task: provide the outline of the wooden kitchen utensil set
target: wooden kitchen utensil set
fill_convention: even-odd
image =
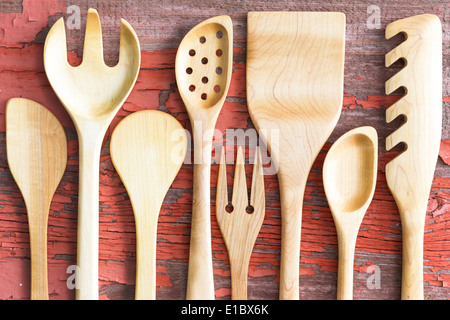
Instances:
[[[249,12],[248,18],[247,61],[247,98],[251,119],[270,152],[276,168],[280,187],[281,227],[280,299],[299,299],[299,261],[303,196],[308,175],[315,159],[337,124],[342,107],[345,46],[345,14],[333,12]],[[386,166],[386,179],[400,211],[403,236],[403,262],[402,299],[423,299],[423,234],[426,208],[440,143],[442,112],[442,41],[440,21],[436,16],[425,14],[393,22],[386,27],[387,39],[403,31],[408,39],[386,55],[386,67],[401,58],[408,62],[403,69],[386,82],[386,94],[404,86],[408,93],[385,112],[388,123],[401,114],[407,117],[406,123],[386,139],[386,149],[390,149],[400,142],[407,143],[407,150]],[[140,66],[140,47],[136,33],[125,20],[121,20],[120,57],[117,66],[110,68],[103,63],[100,19],[95,9],[88,9],[83,61],[79,67],[72,67],[67,63],[64,21],[58,19],[49,32],[44,47],[44,65],[50,84],[75,123],[80,145],[80,169],[77,259],[77,299],[98,299],[99,152],[107,128],[135,84]],[[214,299],[210,217],[210,174],[213,131],[230,85],[232,71],[233,41],[232,22],[229,16],[218,16],[198,24],[181,40],[175,63],[176,80],[193,128],[194,164],[192,220],[187,289],[186,299]],[[136,299],[156,299],[156,254],[158,214],[165,196],[181,167],[187,151],[187,137],[184,129],[174,117],[164,112],[147,110],[133,113],[118,124],[111,137],[111,159],[130,197],[136,221]],[[48,299],[47,274],[47,222],[51,200],[65,170],[67,159],[66,137],[61,124],[44,106],[28,99],[14,98],[8,101],[6,112],[7,155],[9,166],[24,198],[28,214],[31,254],[31,299]],[[360,127],[345,133],[332,145],[324,161],[323,174],[324,189],[337,228],[339,256],[337,299],[352,299],[354,250],[360,224],[375,192],[378,152],[378,135],[373,127]],[[217,186],[216,217],[229,254],[232,282],[232,299],[247,299],[247,282],[248,266],[252,250],[264,219],[265,201],[263,170],[259,147],[255,153],[250,200],[248,199],[243,154],[240,147],[238,151],[231,206],[229,210],[224,149],[222,153]]]

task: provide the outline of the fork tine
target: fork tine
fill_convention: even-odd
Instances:
[[[221,215],[224,211],[225,213],[225,208],[228,203],[227,177],[226,174],[225,151],[224,147],[222,147],[221,153],[221,157],[219,169],[216,194],[216,209],[217,215]]]
[[[95,9],[90,8],[88,11],[87,16],[84,44],[83,53],[83,59],[82,63],[94,64],[103,63],[103,52],[102,35],[100,19],[98,13]]]
[[[60,18],[52,27],[47,35],[44,47],[44,63],[46,68],[52,68],[56,70],[60,70],[64,68],[69,66],[67,59],[67,53],[66,36],[64,23],[64,19]]]
[[[140,58],[140,46],[138,38],[136,33],[130,24],[126,20],[122,18],[121,20],[120,43],[119,60],[118,65],[124,65],[128,66],[134,64],[138,66],[140,65],[140,61],[129,61],[136,55],[132,53],[138,52]]]
[[[236,207],[244,209],[248,206],[248,200],[246,178],[245,171],[243,154],[241,145],[240,147],[239,145],[236,159],[235,174],[233,186],[232,203],[236,211]]]
[[[253,206],[255,213],[264,209],[265,203],[264,180],[264,178],[261,155],[260,148],[258,145],[255,150],[255,157],[253,170],[251,192],[250,201],[250,205]]]

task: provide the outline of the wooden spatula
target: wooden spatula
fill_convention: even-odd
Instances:
[[[401,219],[403,236],[402,299],[423,299],[423,251],[425,216],[440,145],[442,122],[442,33],[440,20],[437,16],[426,14],[395,21],[386,27],[386,39],[390,38],[401,32],[406,34],[407,40],[402,43],[386,55],[386,66],[389,66],[399,59],[406,59],[406,66],[386,82],[386,94],[390,94],[401,87],[406,87],[407,94],[398,101],[386,111],[386,122],[391,122],[400,115],[406,115],[407,119],[406,123],[386,138],[386,149],[390,150],[400,142],[404,142],[408,149],[386,165],[386,175],[388,186],[393,195],[399,209]]]
[[[47,253],[47,228],[50,205],[55,191],[61,180],[66,167],[67,159],[67,145],[65,133],[59,121],[48,109],[36,102],[22,98],[13,98],[8,101],[6,108],[6,126],[7,156],[9,167],[16,182],[20,189],[26,205],[29,227],[31,259],[31,300],[48,300]]]
[[[282,225],[280,281],[280,299],[299,299],[299,260],[303,196],[309,171],[316,157],[337,123],[342,108],[345,34],[345,15],[341,13],[327,12],[250,12],[248,16],[247,71],[247,93],[248,107],[252,120],[268,148],[277,170],[280,188]]]
[[[147,299],[156,299],[156,243],[158,218],[161,206],[168,190],[176,176],[183,162],[187,148],[187,139],[185,131],[179,122],[172,116],[164,112],[153,110],[146,110],[134,113],[128,116],[118,124],[112,135],[110,148],[112,161],[122,180],[130,197],[135,217],[137,249],[136,289],[135,295],[137,300]]]

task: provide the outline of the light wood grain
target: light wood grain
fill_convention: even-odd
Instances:
[[[70,66],[67,60],[65,28],[63,18],[59,19],[52,27],[47,36],[44,49],[44,64],[46,73],[52,87],[70,115],[76,127],[80,146],[79,157],[79,201],[77,259],[78,270],[76,275],[77,299],[98,299],[98,286],[99,188],[99,169],[100,151],[104,136],[110,123],[132,89],[137,78],[140,65],[140,49],[137,37],[133,29],[125,20],[121,19],[120,51],[119,62],[113,68],[104,64],[103,57],[102,35],[100,21],[97,11],[89,8],[87,18],[82,65],[75,68]]]
[[[280,299],[299,299],[299,261],[303,195],[308,174],[315,158],[337,123],[342,108],[345,31],[345,15],[341,13],[295,12],[250,12],[248,16],[247,69],[247,95],[250,116],[268,148],[275,165],[278,169],[282,216],[282,232],[280,276]]]
[[[10,170],[23,196],[27,210],[30,240],[31,262],[31,300],[49,300],[48,283],[47,256],[47,238],[48,218],[51,201],[65,171],[67,160],[67,144],[64,129],[56,117],[45,107],[34,101],[22,98],[13,98],[8,101],[6,109],[7,157]]]
[[[366,211],[372,200],[375,190],[377,174],[378,146],[378,136],[375,128],[366,126],[351,130],[340,137],[332,146],[328,152],[324,162],[323,175],[324,188],[337,230],[339,256],[338,269],[337,300],[353,300],[353,275],[354,253],[358,232]]]
[[[228,198],[227,179],[224,147],[222,151],[217,185],[216,202],[216,218],[227,248],[231,271],[231,296],[232,300],[247,300],[247,280],[249,263],[253,248],[264,219],[265,209],[264,176],[259,147],[256,148],[252,179],[250,201],[249,203],[242,147],[239,147],[237,152],[232,200],[231,203],[233,209],[229,212],[226,208],[229,203]],[[251,210],[249,213],[247,209]]]
[[[439,151],[442,125],[442,34],[440,20],[436,15],[425,14],[407,18],[393,22],[386,27],[386,38],[388,39],[400,33],[406,34],[406,40],[387,54],[385,58],[387,68],[399,59],[403,59],[407,62],[405,67],[386,82],[386,94],[390,94],[402,86],[406,89],[406,94],[386,111],[386,121],[391,122],[400,115],[406,115],[406,123],[386,138],[386,150],[391,149],[401,142],[406,143],[407,150],[386,165],[386,176],[388,185],[396,201],[401,217],[403,246],[402,273],[402,299],[423,299],[423,254],[425,218],[430,191]]]
[[[193,131],[194,153],[193,200],[187,292],[187,299],[191,300],[204,299],[214,299],[214,287],[212,262],[210,221],[211,217],[210,179],[212,140],[215,124],[228,92],[231,78],[233,41],[232,24],[231,18],[227,16],[217,16],[202,22],[189,31],[180,43],[175,60],[176,78],[179,91],[187,110]]]
[[[136,282],[135,299],[140,300],[156,299],[156,246],[158,217],[162,203],[185,158],[187,147],[187,135],[180,123],[172,116],[161,111],[147,110],[133,113],[120,122],[112,134],[110,148],[112,161],[123,182],[130,197],[134,212],[136,229]]]

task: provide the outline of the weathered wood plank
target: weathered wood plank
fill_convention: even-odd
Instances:
[[[384,38],[384,28],[390,21],[416,14],[433,13],[440,17],[443,25],[444,70],[443,97],[444,108],[441,150],[427,212],[425,240],[425,294],[428,299],[450,299],[450,203],[450,120],[450,5],[444,1],[367,1],[334,2],[319,0],[304,2],[291,0],[270,2],[261,0],[237,1],[102,1],[81,0],[74,3],[57,0],[39,2],[30,0],[16,1],[9,0],[0,2],[0,163],[0,299],[29,299],[29,244],[26,213],[22,197],[9,171],[6,159],[4,112],[8,98],[20,96],[36,100],[50,109],[64,125],[68,140],[69,158],[67,170],[53,200],[49,221],[49,288],[52,299],[74,299],[74,291],[67,287],[67,268],[76,263],[76,237],[78,174],[78,141],[72,121],[53,92],[46,78],[42,61],[43,44],[49,28],[60,17],[69,18],[65,8],[72,4],[78,5],[81,13],[81,29],[67,30],[69,63],[76,65],[81,62],[85,17],[88,7],[95,7],[99,12],[102,21],[106,64],[113,65],[118,59],[119,18],[124,17],[135,29],[141,42],[142,66],[136,86],[112,123],[103,147],[100,168],[100,269],[99,290],[102,299],[134,299],[135,251],[134,219],[128,195],[113,166],[109,154],[109,136],[116,124],[128,114],[141,109],[159,109],[173,114],[186,129],[191,130],[187,114],[178,92],[174,72],[175,49],[189,29],[204,19],[221,14],[231,15],[234,26],[234,71],[228,98],[219,117],[217,127],[224,135],[215,141],[218,147],[224,140],[227,145],[226,129],[253,129],[246,106],[245,73],[246,43],[246,12],[254,10],[343,11],[347,17],[346,54],[343,109],[340,121],[315,163],[309,177],[305,195],[300,266],[300,299],[336,299],[337,242],[334,224],[324,195],[321,170],[326,152],[340,135],[357,126],[372,125],[377,129],[379,136],[379,157],[377,187],[373,201],[361,225],[355,256],[355,299],[399,299],[401,278],[401,225],[396,206],[387,186],[384,174],[385,165],[399,150],[387,153],[384,147],[384,139],[400,125],[399,121],[386,125],[384,119],[385,109],[399,98],[384,95],[384,82],[400,68],[400,63],[389,69],[384,68],[384,54],[400,42],[401,36],[387,42]],[[157,299],[185,299],[189,244],[192,191],[192,165],[185,162],[165,200],[158,224],[157,271]],[[280,246],[280,208],[277,177],[266,174],[266,216],[250,262],[248,299],[278,299]],[[213,163],[211,180],[212,194],[211,216],[214,275],[217,299],[230,299],[230,273],[226,249],[213,213],[218,165]],[[380,29],[367,28],[367,9],[372,3],[380,7]],[[372,268],[380,271],[380,288],[368,289]],[[247,160],[254,154],[246,148]],[[229,165],[230,183],[234,167]],[[250,183],[251,165],[246,167]]]

